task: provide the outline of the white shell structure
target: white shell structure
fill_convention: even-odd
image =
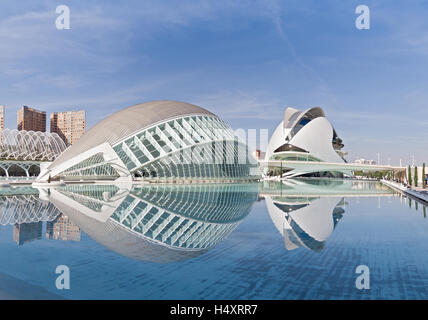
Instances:
[[[40,173],[38,180],[45,181],[49,179],[78,180],[111,180],[120,181],[145,180],[166,182],[180,180],[216,181],[252,179],[258,175],[257,165],[248,155],[248,146],[239,140],[229,125],[210,112],[200,107],[184,102],[163,100],[139,104],[126,108],[107,117],[92,128],[47,168]]]
[[[64,141],[55,133],[29,131],[13,129],[5,129],[0,131],[0,155],[1,159],[6,160],[29,161],[52,161],[62,153],[66,148]]]
[[[347,162],[343,157],[344,153],[341,150],[343,146],[342,141],[338,136],[334,128],[325,116],[324,112],[320,107],[315,107],[302,112],[293,108],[287,108],[285,111],[284,119],[275,130],[269,142],[265,158],[265,161],[277,160],[286,161],[295,161],[341,163]],[[317,167],[306,169],[300,172],[298,168],[293,168],[292,165],[286,164],[285,176],[296,176],[318,172]],[[347,174],[347,171],[338,170],[338,172]]]

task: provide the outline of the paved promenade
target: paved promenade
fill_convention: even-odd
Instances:
[[[420,187],[413,187],[409,188],[400,183],[398,183],[386,180],[381,180],[381,182],[388,186],[389,186],[406,194],[418,199],[427,204],[428,204],[428,189],[423,189]]]

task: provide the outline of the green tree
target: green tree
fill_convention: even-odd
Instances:
[[[417,166],[415,166],[414,171],[414,184],[416,188],[418,185],[418,170]]]
[[[425,167],[425,163],[423,163],[422,170],[422,186],[424,190],[426,186],[426,180]]]
[[[409,164],[408,167],[408,180],[407,178],[408,182],[408,185],[411,186],[412,184],[411,168]]]

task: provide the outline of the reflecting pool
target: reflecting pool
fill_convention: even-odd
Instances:
[[[297,179],[280,182],[267,182],[246,184],[168,185],[135,185],[130,189],[116,185],[99,184],[73,185],[49,189],[26,187],[0,188],[0,298],[83,299],[428,299],[428,225],[425,206],[394,192],[377,182],[327,179]],[[358,289],[356,268],[361,265],[368,266],[370,289]],[[70,289],[58,289],[56,285],[60,273],[56,273],[57,266],[66,266],[70,272]]]

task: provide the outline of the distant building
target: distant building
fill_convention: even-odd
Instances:
[[[254,153],[253,151],[253,156],[256,160],[260,160],[265,158],[265,152],[260,152],[262,151],[257,149]]]
[[[0,130],[3,130],[4,128],[4,123],[5,107],[4,105],[0,105]]]
[[[14,240],[18,245],[22,245],[29,242],[42,239],[42,222],[33,222],[31,223],[15,224],[14,227],[14,232],[13,234]]]
[[[67,145],[71,145],[75,143],[85,132],[85,113],[84,109],[79,111],[75,111],[57,112],[51,114],[50,119],[50,131],[58,134],[64,141]]]
[[[369,160],[362,158],[361,159],[357,159],[353,162],[356,164],[363,164],[374,165],[377,163],[373,160]]]
[[[46,234],[47,239],[55,240],[72,241],[80,241],[81,235],[80,227],[76,225],[70,220],[68,216],[62,215],[53,221],[47,223]]]
[[[46,112],[38,110],[24,106],[18,111],[17,130],[36,131],[46,132]]]

